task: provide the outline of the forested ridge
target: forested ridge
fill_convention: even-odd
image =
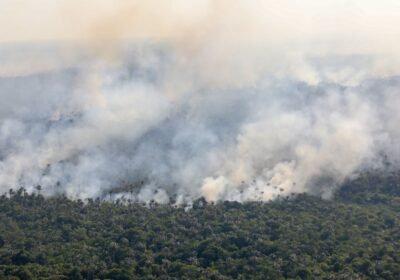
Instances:
[[[203,199],[196,200],[191,209],[169,205],[125,203],[119,200],[111,202],[98,199],[80,200],[71,200],[63,196],[45,198],[37,193],[28,194],[23,188],[0,196],[0,279],[218,279],[400,279],[400,174],[363,173],[355,180],[345,183],[330,201],[304,194],[279,199],[268,203],[254,202],[239,203],[235,202],[206,203]]]

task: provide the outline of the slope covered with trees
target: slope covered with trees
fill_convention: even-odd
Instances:
[[[37,194],[28,194],[22,189],[0,197],[0,279],[208,279],[400,279],[400,178],[398,174],[382,175],[365,173],[339,190],[333,200],[328,201],[304,194],[267,203],[253,202],[249,203],[225,202],[209,205],[203,200],[196,201],[191,210],[165,205],[124,204],[119,201],[111,202],[97,200],[73,201],[62,196],[46,199]]]

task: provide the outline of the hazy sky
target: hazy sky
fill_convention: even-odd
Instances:
[[[400,36],[400,2],[393,0],[327,0],[323,1],[311,0],[294,1],[284,0],[278,1],[238,0],[234,1],[218,0],[175,0],[165,1],[149,0],[143,1],[109,0],[0,0],[0,41],[75,40],[99,38],[114,38],[142,36],[154,37],[179,36],[186,28],[193,32],[216,32],[221,25],[247,25],[246,30],[251,31],[260,36],[270,35],[296,37],[302,40],[313,39],[323,36],[324,40],[339,38],[358,38],[363,44],[367,42],[378,45],[384,41],[386,45],[397,41]]]

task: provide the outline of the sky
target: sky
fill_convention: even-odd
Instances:
[[[206,19],[214,18],[210,32],[226,19],[230,22],[234,22],[249,26],[255,32],[261,34],[269,27],[277,33],[298,32],[287,36],[299,37],[328,36],[367,36],[371,38],[384,38],[391,41],[390,35],[395,36],[400,34],[398,30],[400,6],[399,1],[389,0],[376,1],[372,0],[333,0],[319,1],[315,0],[291,1],[287,0],[279,1],[260,1],[193,0],[189,1],[177,0],[162,1],[156,0],[145,1],[111,0],[40,0],[36,1],[22,0],[0,0],[0,40],[4,42],[21,41],[62,40],[83,40],[95,36],[105,37],[113,35],[124,37],[147,36],[175,36],[185,29],[197,24],[201,25],[198,29],[207,28]],[[108,29],[103,33],[96,29],[101,27]]]

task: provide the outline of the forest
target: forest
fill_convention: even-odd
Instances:
[[[62,195],[45,199],[39,192],[28,193],[23,188],[3,194],[0,198],[0,279],[26,280],[35,279],[219,279],[400,279],[400,173],[395,173],[364,172],[355,179],[345,182],[332,199],[328,200],[302,193],[268,202],[249,202],[243,203],[224,201],[216,203],[208,203],[203,199],[196,200],[190,209],[171,205],[128,203],[119,200],[109,201],[99,199],[71,200]]]

